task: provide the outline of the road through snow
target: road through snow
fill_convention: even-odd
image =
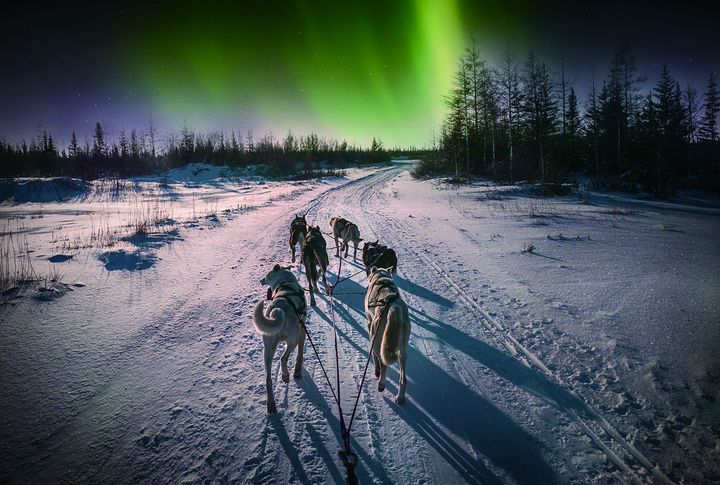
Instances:
[[[279,375],[279,351],[273,364],[278,415],[265,415],[262,344],[249,319],[255,302],[266,293],[257,281],[275,262],[289,263],[288,227],[294,213],[309,210],[308,220],[329,232],[329,219],[337,214],[357,223],[365,240],[379,239],[397,250],[399,262],[397,282],[410,309],[412,329],[408,362],[407,404],[399,406],[393,402],[399,372],[391,367],[385,392],[379,393],[371,376],[362,388],[352,438],[361,483],[554,483],[661,482],[679,479],[676,467],[695,466],[701,473],[718,468],[706,463],[717,457],[714,441],[690,456],[667,440],[650,441],[654,431],[606,404],[607,394],[626,396],[628,387],[602,351],[547,322],[531,323],[523,296],[486,278],[479,269],[480,244],[441,215],[455,208],[428,197],[426,205],[402,191],[410,185],[406,164],[398,164],[328,188],[320,186],[234,217],[215,229],[189,231],[184,240],[159,249],[160,262],[146,271],[105,273],[99,262],[88,277],[88,286],[53,302],[22,302],[0,327],[2,348],[0,398],[2,413],[0,480],[5,483],[139,481],[288,483],[343,482],[345,473],[336,454],[341,446],[337,411],[318,364],[307,343],[303,378],[284,384]],[[369,346],[363,309],[364,271],[336,287],[334,309],[338,332],[343,409],[352,410]],[[318,306],[310,311],[308,326],[326,368],[334,376],[333,330],[328,296],[319,295]],[[342,276],[362,270],[361,261],[344,260]],[[334,281],[339,261],[332,253],[328,281]],[[294,267],[301,284],[307,284],[301,267]],[[604,387],[600,377],[611,374],[613,382]]]

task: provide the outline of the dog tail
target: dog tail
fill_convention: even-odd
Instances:
[[[264,301],[260,300],[256,305],[253,314],[253,321],[256,328],[259,333],[265,336],[271,336],[277,334],[283,328],[285,321],[285,312],[279,308],[274,308],[267,317],[265,316],[264,309]]]
[[[407,312],[402,306],[391,305],[387,312],[387,320],[381,343],[381,358],[384,365],[389,366],[397,360],[403,346],[407,345],[409,336],[406,330],[408,323]]]

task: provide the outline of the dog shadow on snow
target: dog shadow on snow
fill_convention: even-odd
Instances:
[[[482,460],[472,455],[461,442],[464,438],[473,450],[521,483],[552,483],[557,481],[556,475],[540,454],[541,444],[494,405],[449,374],[412,345],[412,337],[408,356],[408,402],[403,406],[396,405],[387,398],[386,403],[467,482],[499,483],[504,481],[487,468]],[[418,312],[411,312],[412,324],[438,333],[436,327],[441,327],[440,338],[515,383],[522,383],[534,390],[538,384],[533,371],[495,349],[447,325],[417,318]],[[359,283],[347,279],[338,287],[334,298],[343,304],[335,306],[338,337],[351,345],[360,355],[367,356],[369,343],[364,314],[363,296],[355,293],[365,290]],[[384,473],[382,464],[364,456],[363,450],[356,445],[352,448],[359,454],[361,466],[357,473]],[[318,307],[314,309],[309,329],[322,323],[332,325],[331,316]],[[389,368],[386,397],[394,395],[399,375],[395,365]],[[359,343],[344,331],[346,323],[365,339]],[[328,406],[328,419],[337,429],[337,418]],[[370,374],[365,384],[374,391],[375,381]],[[360,313],[361,322],[348,309]],[[328,302],[328,297],[321,294],[321,300]],[[336,429],[338,442],[341,437]]]
[[[446,374],[414,347],[408,354],[408,375],[411,380],[416,365],[420,369],[430,368],[431,374],[424,374],[425,384],[408,383],[409,397],[427,412],[428,417],[442,420],[437,413],[448,413],[447,402],[459,403],[452,412],[457,415],[469,442],[497,465],[502,467],[522,483],[550,483],[558,481],[554,473],[536,451],[540,446],[536,440],[517,427],[501,412]],[[438,339],[481,364],[515,386],[523,389],[563,412],[571,410],[592,419],[592,413],[583,401],[540,372],[523,365],[520,361],[456,328],[410,307],[411,324],[422,328],[434,334]],[[411,425],[422,422],[415,408],[400,409],[399,413]]]
[[[400,274],[395,274],[393,278],[398,287],[404,291],[415,295],[420,298],[427,300],[445,307],[454,307],[454,302],[430,290],[402,277]],[[344,264],[351,267],[353,271],[358,270],[363,270],[366,268],[360,263],[350,260]],[[357,283],[351,280],[344,280],[338,287],[338,291],[348,282]],[[360,286],[360,290],[364,291],[365,287]]]

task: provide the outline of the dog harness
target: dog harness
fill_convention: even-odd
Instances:
[[[307,225],[304,223],[300,221],[294,221],[291,225],[291,232],[295,233],[293,232],[299,231],[300,233],[307,234]]]
[[[293,282],[287,282],[279,285],[274,292],[269,291],[270,296],[269,300],[273,300],[281,298],[285,300],[292,308],[299,320],[304,323],[307,313],[307,306],[303,289]]]
[[[368,303],[368,307],[371,308],[388,305],[396,300],[400,297],[399,291],[396,285],[391,278],[384,277],[376,280],[372,285],[372,290],[375,296],[383,289],[390,289],[391,291],[385,297],[372,300]]]
[[[305,246],[314,249],[326,249],[326,243],[324,239],[321,234],[315,233],[309,233],[305,240]]]
[[[384,245],[379,244],[377,245],[372,245],[368,247],[366,251],[367,261],[363,262],[367,264],[372,264],[376,263],[379,259],[388,249],[388,247]]]

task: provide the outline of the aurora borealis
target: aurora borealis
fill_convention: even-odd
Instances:
[[[415,0],[403,14],[373,19],[374,13],[364,3],[328,4],[328,8],[310,10],[297,4],[269,15],[259,6],[256,11],[240,8],[221,18],[212,12],[196,10],[186,6],[176,13],[176,21],[166,23],[157,30],[148,25],[142,30],[146,33],[133,40],[123,60],[134,74],[126,82],[136,85],[142,94],[152,99],[156,110],[170,118],[200,119],[207,111],[227,125],[245,116],[254,119],[260,131],[292,128],[296,131],[316,130],[334,136],[364,141],[384,133],[393,133],[394,142],[407,144],[416,141],[416,133],[426,133],[442,114],[439,94],[448,90],[450,79],[445,73],[452,71],[457,54],[462,50],[463,34],[457,7],[453,2],[433,2]],[[169,59],[168,63],[158,63],[157,59]]]
[[[51,130],[62,141],[74,129],[86,134],[96,121],[102,121],[111,136],[123,129],[146,127],[150,115],[160,131],[177,130],[185,121],[200,131],[231,130],[283,136],[289,129],[297,133],[314,132],[363,144],[378,136],[388,145],[423,145],[443,117],[443,96],[450,87],[457,59],[472,34],[485,57],[492,61],[506,44],[514,45],[522,55],[531,47],[556,64],[562,50],[574,82],[586,84],[595,57],[602,72],[609,54],[644,8],[625,8],[626,23],[612,21],[614,9],[609,6],[569,4],[555,9],[528,2],[474,2],[462,0],[431,0],[323,2],[203,3],[186,1],[84,6],[58,6],[36,11],[24,6],[13,6],[7,16],[11,27],[2,34],[2,64],[5,68],[0,93],[0,137],[15,138],[32,136],[40,127]],[[674,12],[663,12],[656,32],[650,32],[650,41],[641,34],[654,27],[638,24],[639,55],[647,54],[650,66],[664,61],[652,52],[663,39],[662,32]],[[717,59],[705,60],[697,76],[702,79]],[[687,62],[687,53],[675,55],[670,51],[668,62]],[[697,43],[705,41],[702,29],[694,24]],[[694,76],[691,66],[676,66]],[[607,17],[608,25],[598,23]]]

